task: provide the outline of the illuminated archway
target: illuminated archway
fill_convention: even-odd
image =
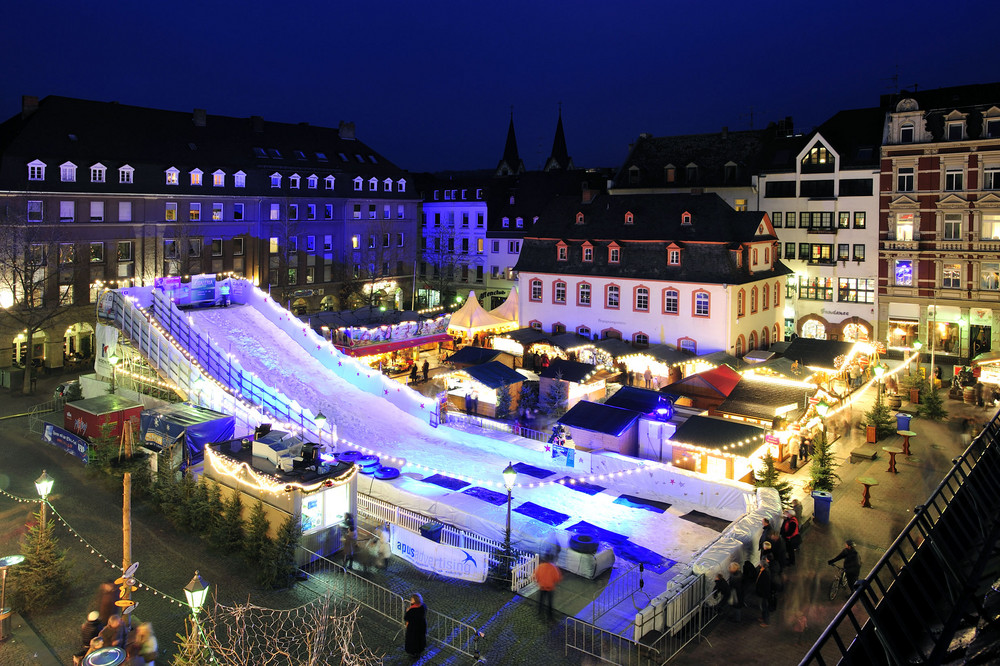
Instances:
[[[19,365],[25,365],[30,359],[35,361],[37,365],[41,365],[45,357],[45,343],[48,336],[44,331],[35,331],[32,337],[30,353],[26,333],[22,332],[13,339],[14,354],[14,362]]]
[[[77,322],[68,327],[64,333],[63,339],[64,343],[63,348],[64,358],[68,360],[84,360],[92,358],[94,354],[94,328],[88,322]]]

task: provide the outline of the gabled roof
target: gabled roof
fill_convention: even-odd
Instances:
[[[652,345],[645,349],[635,350],[635,353],[642,353],[667,364],[672,364],[686,361],[693,360],[694,356],[692,353],[685,350],[680,350],[668,344],[658,344]]]
[[[496,316],[514,323],[518,323],[519,313],[519,293],[516,285],[512,287],[508,296],[501,305],[489,311],[490,314]]]
[[[605,405],[628,409],[645,415],[652,414],[657,408],[673,402],[671,398],[661,392],[632,386],[623,386],[604,402]]]
[[[788,348],[784,353],[784,357],[808,367],[827,369],[836,369],[834,361],[839,356],[849,354],[856,344],[852,342],[812,339],[799,337],[792,341]]]
[[[719,351],[697,356],[694,360],[701,361],[719,366],[725,365],[735,370],[741,369],[745,364],[739,359],[731,355],[724,351]]]
[[[558,375],[565,381],[576,383],[582,383],[592,376],[596,370],[596,366],[592,364],[571,361],[564,359],[557,358],[550,361],[550,365],[542,370],[539,377],[546,378],[554,378]]]
[[[724,364],[718,367],[688,376],[661,389],[663,392],[678,395],[686,395],[692,392],[703,394],[706,389],[721,396],[728,396],[740,381],[742,377],[736,371]]]
[[[747,456],[763,443],[764,430],[759,427],[745,424],[730,420],[703,416],[692,416],[679,426],[672,437],[671,441],[733,454]]]
[[[463,368],[462,371],[480,383],[485,385],[492,389],[497,389],[504,385],[513,385],[524,381],[525,377],[521,374],[505,365],[497,361],[492,361],[485,364]]]
[[[484,347],[466,346],[461,349],[447,358],[447,362],[457,365],[481,365],[496,360],[502,355],[510,356],[508,353]]]
[[[816,392],[815,387],[803,387],[789,386],[761,379],[743,377],[742,379],[723,402],[716,408],[717,412],[772,421],[779,413],[784,414],[795,415],[801,411],[804,401]],[[789,410],[785,409],[792,405],[797,406]]]
[[[640,417],[640,413],[627,409],[585,401],[581,401],[568,410],[557,422],[567,426],[615,436],[619,436],[635,423]]]
[[[835,151],[839,156],[838,169],[879,169],[880,151],[885,115],[883,109],[872,107],[859,109],[839,111],[814,130],[804,135],[781,137],[769,142],[760,158],[762,172],[783,172],[796,171],[798,155],[819,140]]]
[[[531,345],[538,342],[548,341],[550,336],[543,331],[530,327],[526,327],[500,334],[500,337],[508,338],[517,342],[526,348]]]

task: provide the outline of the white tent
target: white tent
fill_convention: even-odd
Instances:
[[[517,287],[513,286],[506,300],[499,306],[489,311],[489,314],[502,318],[516,325],[519,318],[519,297]]]
[[[459,332],[469,334],[473,334],[483,330],[494,329],[502,327],[508,328],[511,322],[488,312],[481,306],[476,297],[474,291],[470,291],[469,296],[461,308],[452,314],[448,327],[449,332]]]

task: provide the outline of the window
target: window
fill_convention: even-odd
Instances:
[[[369,191],[378,191],[378,179],[374,177],[372,177],[369,181]]]
[[[752,252],[752,265],[755,265],[754,266],[758,264],[758,249],[753,247]]]
[[[377,219],[377,210],[375,204],[369,204],[368,209],[368,219]]]
[[[786,224],[786,228],[795,228],[796,224],[796,212],[785,212]]]
[[[484,214],[480,212],[481,213],[477,213],[477,227],[481,228],[485,226]]]
[[[300,177],[298,174],[294,174],[289,177],[289,185],[290,189],[300,189]]]
[[[850,212],[840,212],[838,215],[838,229],[845,229],[849,228],[850,224]]]
[[[894,284],[900,286],[912,286],[913,282],[913,261],[908,260],[895,260],[894,267]]]
[[[513,240],[508,242],[508,254],[518,254],[520,250],[521,241],[517,240]]]
[[[501,222],[502,226],[502,228],[509,228],[510,224],[509,218],[507,217],[503,217]]]
[[[898,214],[896,221],[896,232],[894,240],[901,241],[910,241],[914,240],[914,214],[910,213]]]
[[[984,171],[983,190],[995,190],[1000,189],[1000,167],[994,166],[990,167],[986,167]]]
[[[173,167],[171,167],[165,171],[165,183],[168,185],[179,185],[179,170]]]
[[[273,173],[270,177],[270,188],[281,188],[281,182],[282,176],[278,173]]]
[[[298,252],[298,236],[289,236],[287,239],[288,248],[289,252],[294,253]]]
[[[752,287],[750,294],[750,310],[751,314],[755,314],[758,310],[758,291],[757,287]]]
[[[914,168],[910,167],[900,167],[897,172],[897,192],[912,192],[914,188]]]
[[[46,164],[38,160],[34,160],[28,164],[28,180],[33,181],[39,181],[44,180]]]
[[[324,235],[323,250],[327,252],[332,251],[333,245],[332,235]]]
[[[72,222],[75,218],[75,202],[71,201],[60,201],[60,214],[59,218],[61,222]]]
[[[708,293],[703,291],[699,291],[694,293],[694,316],[701,316],[706,317],[710,315],[710,298]]]
[[[307,220],[316,220],[316,205],[311,203],[307,205]]]
[[[833,262],[833,244],[812,244],[811,249],[810,263],[819,264],[829,264]]]
[[[118,222],[128,222],[132,221],[132,202],[128,201],[120,201],[118,205]]]
[[[872,196],[874,188],[874,182],[872,178],[852,179],[841,178],[839,186],[840,188],[839,193],[841,197],[856,196]]]
[[[827,148],[821,145],[816,145],[801,159],[802,173],[811,173],[827,171],[832,171],[834,167],[834,161]]]
[[[103,201],[92,201],[90,204],[90,221],[95,222],[103,222],[105,218],[105,205]]]
[[[523,218],[521,217],[516,217],[515,220],[515,227],[518,228],[523,228],[524,224]]]
[[[96,183],[102,183],[106,182],[106,167],[102,164],[98,163],[90,167],[91,182]]]
[[[947,124],[948,140],[958,141],[963,139],[963,122],[959,121],[960,122],[951,122]]]
[[[406,181],[405,179],[401,179],[397,181],[397,192],[406,192]]]
[[[606,289],[606,307],[615,309],[619,308],[620,300],[620,288],[616,285],[609,285]]]
[[[233,256],[244,256],[244,239],[241,237],[234,237],[233,240]]]
[[[223,256],[223,240],[220,238],[213,238],[211,241],[211,257],[219,257]]]
[[[199,221],[201,218],[201,203],[191,203],[189,206],[189,217],[190,221]]]
[[[396,234],[397,241],[396,246],[399,247],[404,247],[404,233],[401,232]],[[481,244],[483,239],[479,239]]]
[[[213,179],[213,187],[225,187],[225,172],[218,170],[212,173]]]
[[[133,245],[132,241],[118,241],[117,244],[116,253],[117,261],[121,262],[132,261],[133,257]]]
[[[31,222],[40,222],[43,218],[43,206],[42,201],[29,201],[27,203],[27,219]]]
[[[942,284],[943,288],[958,289],[962,287],[961,282],[961,264],[955,263],[947,263],[942,265]]]
[[[568,248],[564,245],[559,245],[557,248],[557,261],[566,261],[568,258]]]
[[[383,219],[391,219],[391,206],[389,205],[383,205]]]
[[[373,233],[369,235],[368,243],[368,247],[369,249],[373,249],[377,247],[377,242],[376,237]]]
[[[913,143],[914,139],[914,126],[908,123],[901,126],[900,131],[900,143]]]
[[[668,289],[664,291],[664,314],[679,314],[679,292],[674,289]]]
[[[397,219],[404,219],[405,217],[405,206],[402,204],[398,204],[397,207]]]
[[[195,169],[189,172],[191,186],[201,186],[203,181],[202,180],[203,173],[200,169]]]
[[[318,185],[318,177],[314,174],[307,177],[307,185],[308,189],[317,189]]]
[[[635,291],[635,309],[638,311],[649,311],[649,289],[645,287],[637,287]]]
[[[593,262],[593,246],[585,245],[582,250],[582,258],[584,262]]]
[[[860,211],[854,213],[854,229],[862,229],[866,228],[866,212]]]
[[[244,219],[244,203],[234,203],[233,208],[233,219],[239,221]]]
[[[680,265],[680,249],[670,249],[668,252],[668,265],[675,266]]]
[[[780,286],[778,282],[775,282],[773,291],[774,299],[773,304],[775,308],[778,308],[780,304]]]
[[[360,236],[356,234],[351,237],[351,245],[352,249],[360,249]]]
[[[980,288],[984,290],[1000,291],[1000,263],[996,262],[983,262],[980,266],[980,273],[981,277]]]
[[[234,186],[237,188],[246,188],[246,175],[243,171],[239,171],[234,174]]]
[[[853,247],[853,257],[852,257],[854,261],[861,262],[865,260],[865,244],[854,244]]]
[[[678,345],[681,350],[687,351],[693,354],[697,353],[697,345],[696,341],[690,338],[683,338],[678,340]]]
[[[825,277],[813,277],[799,276],[798,281],[798,298],[808,300],[833,301],[833,278]]]
[[[737,294],[737,317],[741,317],[745,316],[745,291],[742,289],[740,289]]]
[[[838,301],[843,302],[874,303],[875,296],[876,280],[873,278],[839,278],[838,283]]]
[[[194,258],[200,258],[202,253],[202,240],[199,238],[194,238],[189,239],[188,256]]]
[[[591,302],[591,285],[587,283],[581,283],[578,288],[578,304],[582,306],[590,306]]]
[[[61,182],[76,182],[76,165],[70,162],[67,162],[60,165],[60,178]],[[168,177],[168,185],[169,183],[169,175]]]
[[[273,221],[280,220],[280,204],[276,203],[271,203],[270,208],[269,219]]]
[[[811,248],[810,244],[806,243],[799,243],[799,254],[798,259],[807,261],[810,260],[811,252]]]
[[[530,282],[530,300],[533,301],[540,302],[542,299],[542,281],[535,279]]]
[[[960,240],[962,232],[962,214],[946,214],[944,222],[944,240]]]
[[[787,242],[783,245],[785,246],[784,259],[795,259],[796,243],[792,242]]]
[[[383,238],[382,247],[389,247],[391,242],[391,233],[384,233]],[[469,239],[463,239],[466,243],[463,244],[466,245],[465,249],[467,249],[467,241]]]
[[[561,281],[556,281],[553,286],[553,299],[555,303],[565,304],[566,300],[566,290],[567,286],[565,282]]]
[[[769,285],[765,284],[762,288],[762,297],[761,301],[763,310],[768,310],[770,306],[770,296]]]
[[[104,242],[90,242],[90,263],[104,263]]]
[[[1000,138],[1000,119],[988,119],[986,123],[986,129],[985,136],[988,138]]]
[[[476,238],[476,254],[480,254],[480,255],[484,253],[484,248],[485,238]]]
[[[981,239],[1000,240],[1000,214],[984,214],[982,217],[982,226]]]
[[[130,165],[125,165],[119,168],[119,184],[129,184],[133,183],[134,169]]]
[[[796,196],[796,183],[793,179],[788,181],[768,181],[765,185],[765,198],[792,198]]]
[[[950,168],[946,169],[945,180],[945,191],[960,191],[964,189],[964,170],[959,166],[958,168]]]
[[[173,202],[167,202],[165,205],[165,212],[164,219],[171,222],[177,220],[177,203]]]
[[[315,236],[309,234],[306,238],[306,248],[305,248],[307,252],[315,252],[316,248]]]
[[[686,167],[686,176],[688,182],[693,182],[697,180],[698,176],[698,165],[690,165]]]
[[[620,263],[620,248],[616,247],[609,247],[609,263],[614,264]]]
[[[847,261],[850,256],[850,245],[845,243],[843,244],[838,244],[838,252],[837,257],[838,261]]]

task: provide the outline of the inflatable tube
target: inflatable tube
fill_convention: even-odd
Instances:
[[[597,552],[598,548],[598,541],[593,537],[589,535],[579,534],[574,534],[569,541],[569,548],[574,551],[585,554],[593,554]]]
[[[363,455],[354,462],[361,468],[362,473],[372,473],[379,467],[380,460],[378,456],[368,454],[370,455]]]
[[[352,450],[347,450],[345,451],[338,452],[334,455],[339,462],[355,463],[364,456],[360,451]]]
[[[374,477],[383,480],[391,480],[399,477],[400,473],[399,469],[392,467],[387,467],[379,465],[374,472]]]

